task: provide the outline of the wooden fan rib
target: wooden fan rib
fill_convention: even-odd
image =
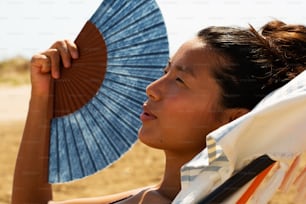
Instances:
[[[89,21],[87,21],[83,28],[75,40],[75,42],[79,47],[80,54],[88,53],[86,50],[92,48],[104,50],[103,41],[104,43],[103,37],[97,27]],[[91,53],[93,52],[88,52]],[[85,48],[85,52],[84,51]]]
[[[67,96],[67,95],[71,95],[71,91],[69,86],[65,85],[65,81],[61,81],[62,84],[60,86],[56,86],[55,92],[57,93],[57,100],[55,100],[55,107],[57,107],[58,108],[54,110],[54,117],[58,117],[57,116],[62,114],[66,112],[71,112],[71,108],[69,108],[75,106],[73,105],[71,100],[64,100]],[[62,98],[63,100],[61,100]]]
[[[87,40],[87,46],[85,48],[87,49],[92,47],[96,48],[96,42],[98,42],[94,40],[98,40],[99,41],[100,36],[97,36],[96,34],[96,30],[92,28],[88,29],[86,29],[86,35],[89,36],[86,40]],[[78,45],[80,43],[79,41],[81,40],[81,45],[83,44],[82,41],[83,36],[79,36],[75,39],[75,43]],[[91,22],[86,22],[89,23]],[[82,46],[81,49],[83,48]],[[87,26],[86,24],[85,26]],[[84,54],[83,52],[82,54]]]
[[[71,73],[71,78],[76,76],[80,76],[85,78],[86,77],[92,77],[90,78],[99,80],[101,76],[97,75],[96,70],[95,70],[97,66],[101,66],[101,64],[97,64],[93,63],[92,64],[84,62],[78,62],[80,67],[79,68],[78,72]]]
[[[55,86],[55,94],[54,117],[58,117],[66,115],[75,111],[79,109],[85,105],[88,101],[94,97],[101,85],[105,74],[106,68],[106,46],[104,40],[99,31],[91,22],[87,22],[77,38],[75,42],[79,47],[79,54],[80,56],[78,60],[73,61],[70,69],[63,69],[62,72],[61,79],[56,81]],[[86,79],[81,81],[82,76],[83,78],[90,77],[91,84],[87,83]],[[69,90],[69,96],[65,90]],[[62,102],[59,100],[66,100],[66,102]],[[77,79],[78,84],[73,80]],[[93,40],[87,40],[88,38]],[[62,87],[64,83],[65,87]],[[61,89],[63,89],[61,94]]]
[[[75,90],[71,84],[71,80],[67,82],[66,82],[63,80],[62,79],[60,86],[58,83],[56,90],[55,90],[57,94],[57,99],[55,102],[55,107],[57,107],[55,111],[54,109],[54,117],[59,117],[59,116],[68,114],[72,112],[74,107],[78,106],[77,102],[78,101],[74,100]]]
[[[86,58],[82,58],[82,55],[88,54],[93,55],[100,54],[100,52],[105,53],[106,53],[106,48],[102,43],[104,43],[104,38],[100,32],[99,30],[87,31],[86,29],[86,36],[91,39],[86,39],[86,43],[85,46],[83,40],[84,36],[80,36],[82,37],[76,39],[75,42],[78,47],[79,47],[80,57],[74,61],[84,60],[88,60],[86,61],[91,62]],[[95,27],[91,29],[98,29]],[[100,46],[99,43],[101,43],[102,44]],[[90,25],[93,26],[95,25]],[[101,35],[99,36],[96,35]]]
[[[102,82],[100,82],[99,78],[95,75],[95,71],[89,71],[89,69],[81,71],[81,70],[70,79],[69,84],[70,85],[71,83],[71,87],[84,88],[86,88],[84,91],[88,88],[92,88],[89,90],[89,94],[90,93],[94,91],[93,89],[95,88],[98,90]],[[77,92],[82,92],[79,90],[77,90]]]
[[[101,56],[101,53],[97,52],[96,53],[93,47],[92,51],[88,51],[83,53],[82,54],[81,58],[77,59],[77,61],[81,64],[77,66],[80,67],[81,67],[88,63],[89,64],[100,64],[99,62],[103,56],[106,56],[106,50]]]

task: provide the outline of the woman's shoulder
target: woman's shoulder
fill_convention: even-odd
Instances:
[[[138,194],[139,193],[151,187],[142,187],[144,188],[140,188],[127,191],[110,195],[95,197],[85,198],[81,198],[63,201],[49,201],[48,204],[99,204],[108,204],[115,203],[121,201],[122,201],[131,197]]]

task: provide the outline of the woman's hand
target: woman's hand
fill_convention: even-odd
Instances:
[[[78,58],[78,53],[77,46],[73,43],[67,40],[55,42],[50,48],[44,52],[34,55],[31,61],[31,71],[32,93],[31,99],[29,105],[29,109],[25,126],[16,162],[14,177],[12,196],[12,204],[29,203],[46,203],[52,199],[52,190],[51,186],[48,182],[48,163],[50,135],[50,97],[49,99],[50,90],[51,78],[59,78],[61,63],[67,68],[71,66],[71,60]]]
[[[50,92],[50,83],[51,77],[55,79],[60,78],[60,68],[62,63],[64,68],[70,68],[72,59],[78,59],[78,50],[76,44],[68,40],[64,40],[62,41],[58,41],[53,44],[49,49],[43,52],[37,54],[32,57],[31,62],[31,74],[32,92],[32,96],[49,96]]]

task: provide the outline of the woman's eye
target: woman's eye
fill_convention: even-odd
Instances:
[[[166,69],[165,70],[164,68],[163,73],[165,76],[168,72],[168,70]]]
[[[177,77],[176,80],[178,82],[184,84],[184,82],[181,78]]]

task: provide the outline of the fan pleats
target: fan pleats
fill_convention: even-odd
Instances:
[[[146,86],[162,75],[162,71],[168,60],[168,38],[163,18],[157,5],[154,0],[104,0],[91,18],[86,24],[76,40],[79,47],[81,55],[79,59],[73,62],[73,67],[69,69],[64,69],[63,79],[56,81],[55,91],[55,116],[52,120],[51,127],[49,181],[53,183],[70,181],[90,175],[108,166],[119,158],[130,149],[137,139],[137,133],[141,123],[139,116],[142,111],[142,106],[147,97],[146,92]],[[66,100],[58,100],[62,98]]]
[[[82,107],[95,95],[102,83],[106,69],[106,46],[104,40],[99,32],[93,24],[88,21],[76,40],[76,43],[79,48],[80,59],[74,60],[70,69],[62,68],[61,79],[55,80],[54,91],[55,95],[54,106],[54,117],[60,117],[74,112]]]

